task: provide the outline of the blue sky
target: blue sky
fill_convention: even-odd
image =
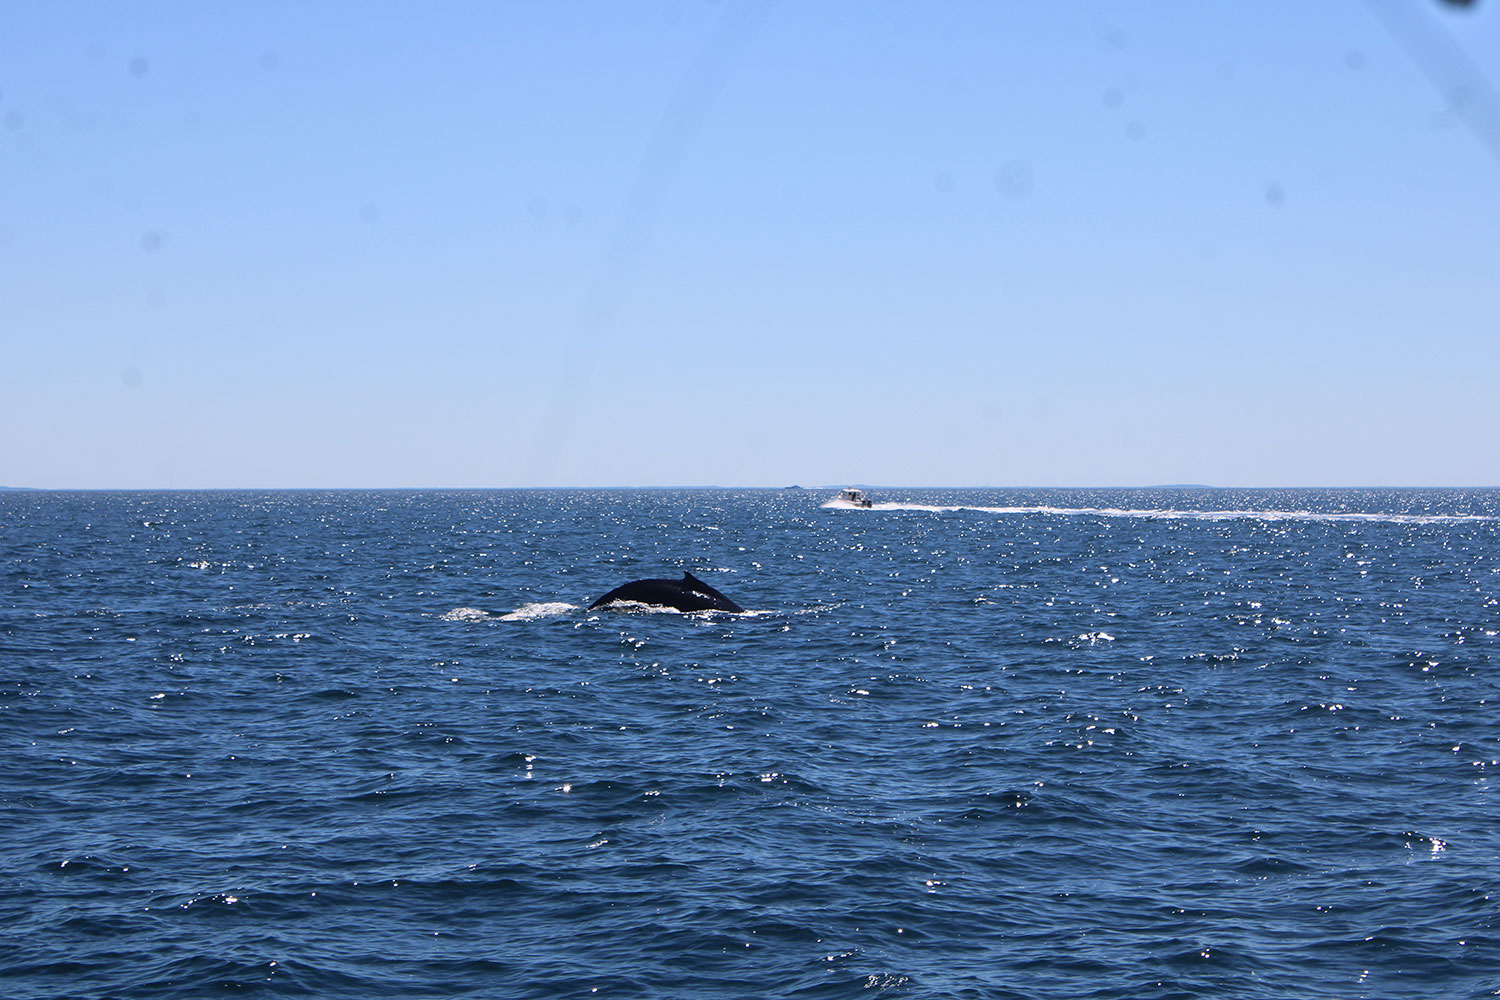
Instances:
[[[925,485],[1500,485],[1500,397],[1493,374],[1500,323],[1500,4],[1457,10],[1432,0],[1235,3],[1025,2],[83,3],[0,3],[0,485],[72,488],[890,484]]]

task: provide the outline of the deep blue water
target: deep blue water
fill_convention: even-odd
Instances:
[[[0,995],[10,998],[121,997],[855,998],[1480,997],[1500,992],[1500,799],[1500,491],[918,491],[883,490],[888,509],[827,509],[828,491],[0,493]],[[622,581],[694,572],[751,610],[745,615],[582,610]]]

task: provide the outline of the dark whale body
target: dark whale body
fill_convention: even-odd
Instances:
[[[633,581],[610,591],[591,605],[589,611],[617,602],[636,602],[649,605],[667,607],[686,612],[713,610],[735,612],[744,612],[743,608],[727,597],[686,571],[681,580],[651,579]]]

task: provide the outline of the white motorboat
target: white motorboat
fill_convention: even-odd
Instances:
[[[845,488],[840,492],[838,500],[856,507],[869,508],[873,506],[873,501],[863,495],[861,490],[854,488]]]

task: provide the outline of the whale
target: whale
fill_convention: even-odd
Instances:
[[[671,608],[684,612],[713,610],[735,612],[744,612],[743,607],[686,571],[681,580],[646,579],[629,582],[608,592],[592,604],[588,610],[594,610],[619,602],[634,602],[654,606]]]

